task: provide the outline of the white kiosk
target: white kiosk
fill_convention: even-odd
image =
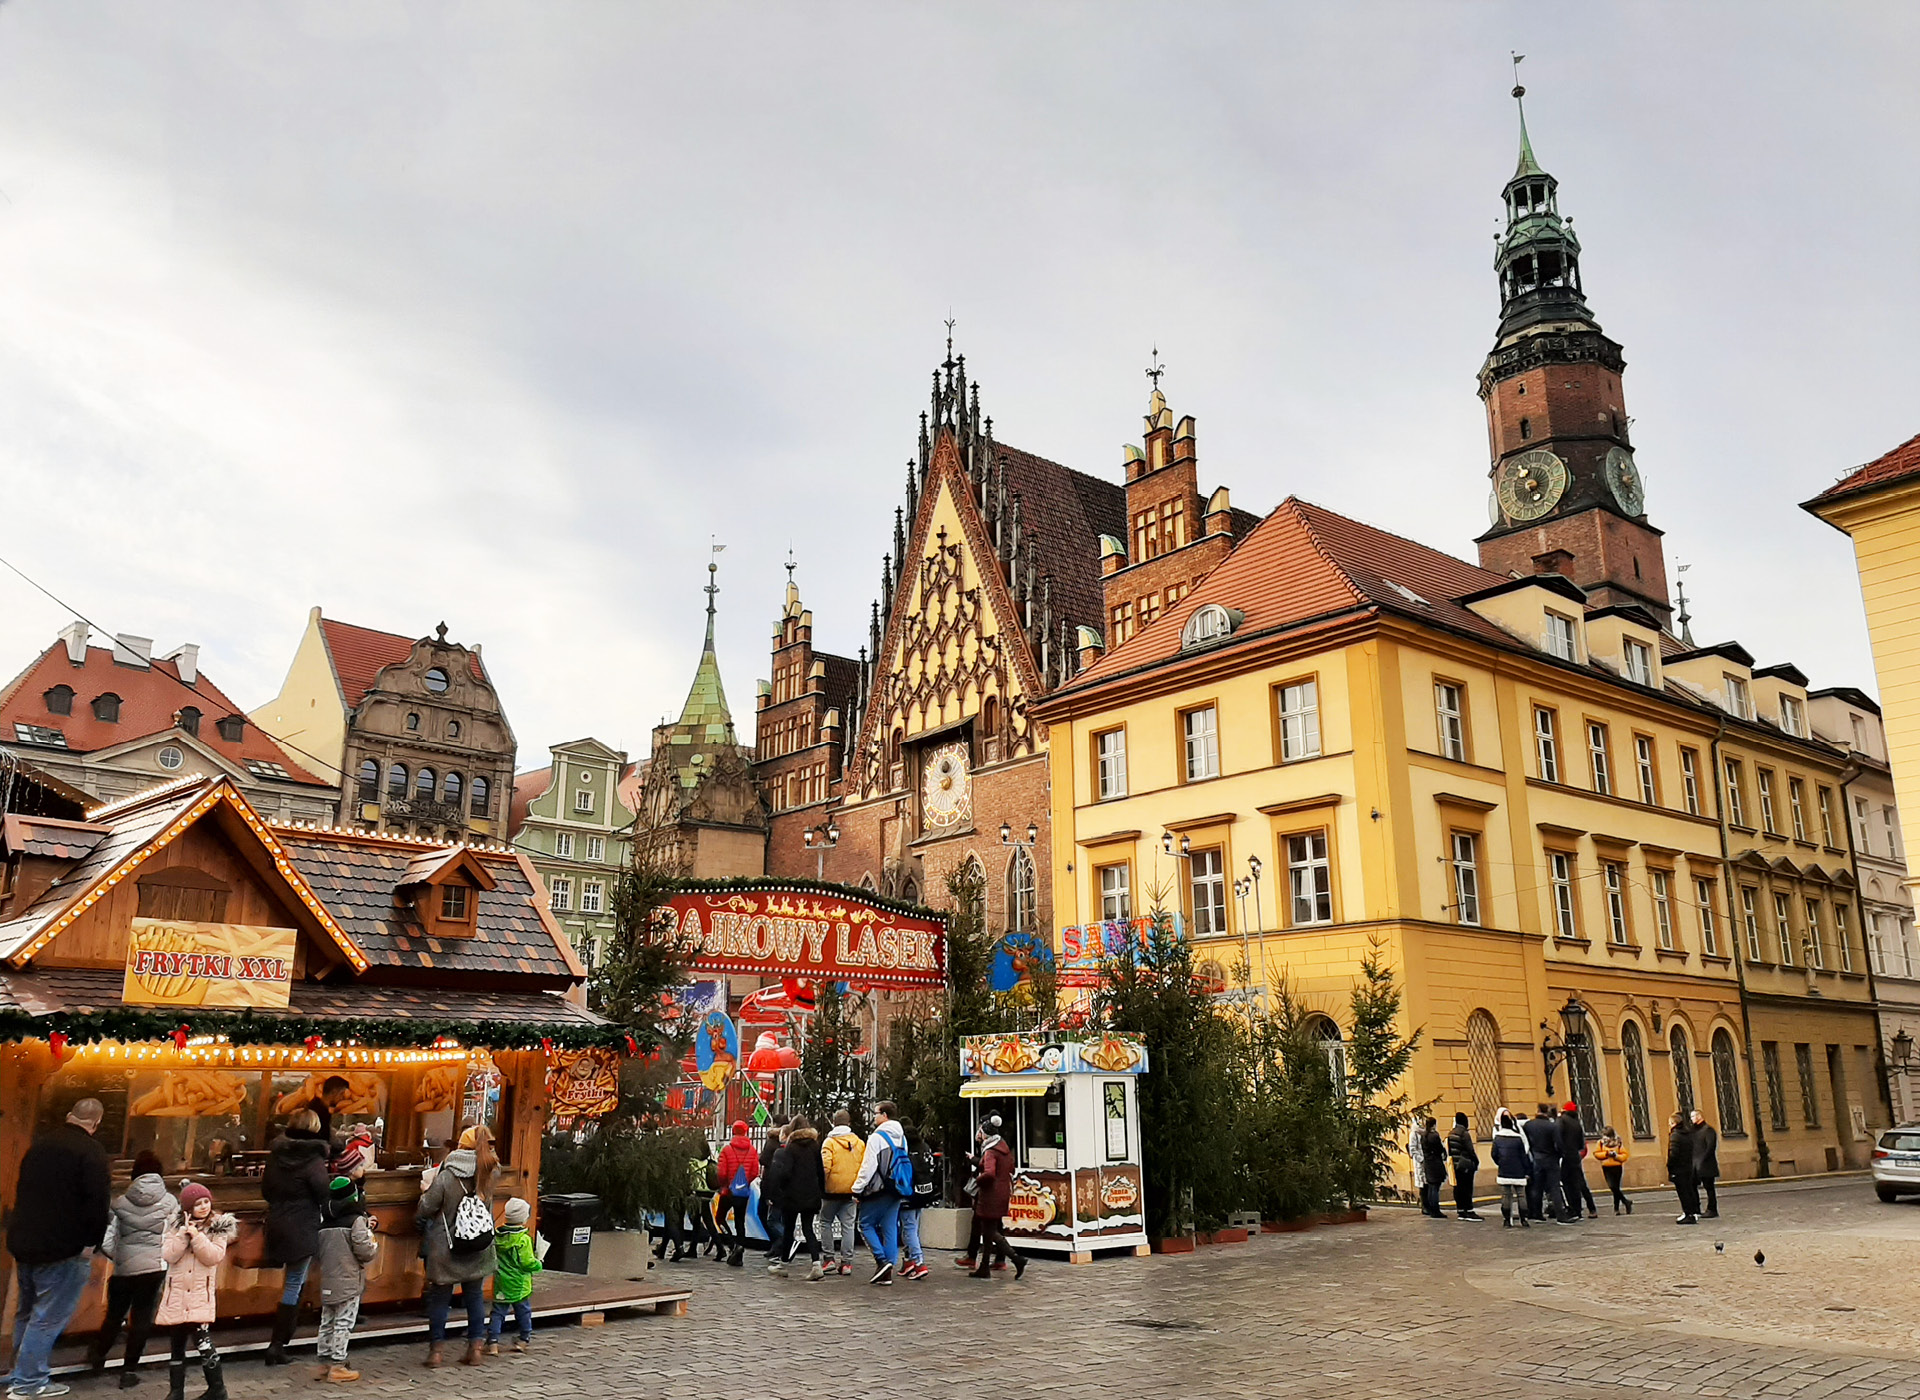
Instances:
[[[1030,1248],[1064,1254],[1074,1263],[1090,1262],[1097,1250],[1147,1254],[1136,1077],[1148,1070],[1146,1046],[1136,1037],[1122,1033],[1076,1036],[1027,1033],[967,1037],[961,1048],[962,1097],[971,1103],[973,1125],[996,1113],[1016,1167],[1005,1233]]]

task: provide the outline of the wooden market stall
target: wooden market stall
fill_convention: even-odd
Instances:
[[[1002,1119],[1001,1134],[1013,1154],[1014,1175],[1005,1234],[1030,1248],[1063,1254],[1076,1264],[1090,1261],[1096,1251],[1149,1252],[1145,1231],[1143,1165],[1136,1078],[1148,1070],[1147,1046],[1136,1036],[1121,1034],[1022,1033],[966,1037],[961,1047],[962,1098],[968,1102],[976,1130],[991,1115]]]
[[[19,1162],[34,1134],[60,1122],[76,1100],[96,1097],[107,1109],[97,1137],[113,1160],[116,1192],[124,1188],[134,1153],[158,1153],[175,1189],[184,1175],[204,1183],[242,1228],[217,1281],[222,1319],[271,1314],[282,1276],[263,1267],[261,1174],[271,1139],[336,1076],[347,1084],[334,1110],[334,1129],[367,1125],[377,1153],[364,1185],[380,1234],[380,1252],[369,1274],[368,1308],[417,1300],[423,1285],[412,1219],[422,1171],[469,1122],[490,1125],[503,1162],[495,1197],[537,1200],[541,1139],[550,1114],[549,1072],[564,1095],[613,1064],[625,1038],[583,1008],[584,971],[547,911],[537,876],[515,851],[264,822],[229,781],[194,777],[89,811],[82,820],[10,814],[0,818],[0,1207],[11,1212]],[[101,1262],[70,1332],[98,1325],[106,1270]]]

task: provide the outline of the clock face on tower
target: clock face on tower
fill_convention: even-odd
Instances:
[[[942,744],[927,754],[923,771],[922,794],[922,827],[927,834],[971,828],[973,817],[970,788],[969,749],[965,740]]]
[[[1610,449],[1604,462],[1604,473],[1608,486],[1619,505],[1629,516],[1640,516],[1644,511],[1644,485],[1630,450],[1617,446]]]
[[[1495,484],[1495,492],[1501,508],[1510,520],[1533,521],[1551,511],[1566,489],[1568,475],[1565,463],[1553,453],[1544,449],[1534,449],[1511,458],[1500,467]]]

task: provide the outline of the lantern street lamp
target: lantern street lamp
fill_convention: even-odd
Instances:
[[[824,858],[826,851],[836,847],[840,838],[840,831],[835,821],[830,818],[823,825],[806,829],[803,834],[803,843],[806,848],[815,850],[817,855],[816,878],[824,881]]]
[[[1909,1073],[1916,1069],[1914,1058],[1915,1041],[1913,1036],[1903,1029],[1892,1038],[1890,1049],[1890,1066],[1903,1073]]]
[[[1570,993],[1566,1003],[1560,1008],[1561,1032],[1557,1043],[1546,1021],[1542,1021],[1543,1038],[1541,1046],[1548,1099],[1554,1098],[1553,1079],[1556,1064],[1571,1061],[1574,1055],[1587,1049],[1587,1013],[1574,994]],[[1572,1070],[1569,1062],[1570,1093],[1572,1089]]]
[[[1016,838],[1010,823],[1003,822],[1000,831],[1000,841],[1003,846],[1032,848],[1037,846],[1039,832],[1036,824],[1030,822],[1026,830],[1026,837],[1024,841]]]

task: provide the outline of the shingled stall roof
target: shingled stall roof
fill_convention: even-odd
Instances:
[[[1811,512],[1819,515],[1821,507],[1842,499],[1888,487],[1920,476],[1920,433],[1888,452],[1850,472],[1804,505]]]

